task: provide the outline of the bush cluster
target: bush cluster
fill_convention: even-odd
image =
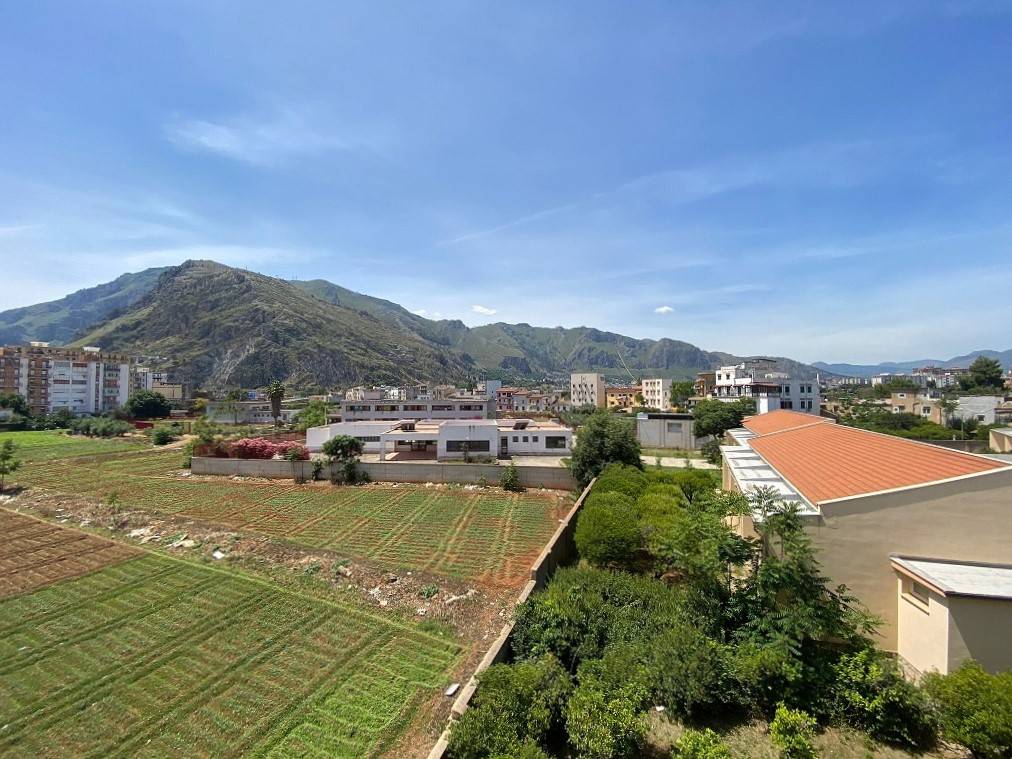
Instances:
[[[80,417],[70,419],[67,423],[67,428],[70,433],[94,437],[112,437],[121,436],[134,430],[134,426],[127,422],[107,417]]]
[[[948,740],[964,745],[973,752],[974,756],[997,759],[1012,756],[1012,672],[1005,672],[995,675],[989,674],[975,662],[968,662],[948,675],[929,674],[925,677],[924,687],[937,712],[942,735]]]
[[[230,443],[229,450],[232,457],[243,459],[271,459],[278,456],[290,461],[308,460],[309,456],[308,450],[300,443],[293,441],[284,441],[277,444],[263,438],[244,438]]]

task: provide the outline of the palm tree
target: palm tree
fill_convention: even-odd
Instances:
[[[286,389],[283,383],[278,380],[274,380],[266,387],[266,392],[271,404],[272,413],[275,422],[275,426],[279,426],[279,420],[281,413],[281,404],[285,395]]]

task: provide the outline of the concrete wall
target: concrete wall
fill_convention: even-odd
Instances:
[[[1012,468],[941,484],[831,502],[823,505],[821,524],[807,528],[818,551],[818,558],[833,584],[844,583],[875,614],[883,619],[881,647],[895,652],[897,645],[897,607],[895,577],[890,564],[890,553],[966,561],[1007,562],[1012,544]]]
[[[674,419],[645,419],[637,418],[636,423],[637,438],[643,447],[658,448],[678,448],[686,450],[697,450],[703,441],[697,439],[694,434],[694,420],[690,418],[684,420]],[[680,426],[680,429],[669,429],[668,424]]]
[[[1012,453],[1012,431],[1005,429],[992,429],[989,434],[989,445],[991,449],[999,453]]]
[[[901,576],[896,579],[897,629],[897,651],[904,663],[912,667],[918,675],[932,671],[947,673],[949,660],[949,613],[945,597],[926,587],[929,602],[925,604],[909,594],[911,579]]]
[[[949,672],[956,668],[966,659],[973,658],[985,669],[993,673],[1012,670],[1012,646],[1009,642],[1012,631],[1012,601],[995,599],[955,596],[947,598],[949,614],[948,659]]]
[[[505,467],[493,464],[444,464],[434,463],[377,462],[359,464],[359,469],[367,474],[374,481],[382,482],[449,483],[476,484],[484,480],[493,485],[498,483]],[[190,470],[196,475],[237,476],[260,477],[274,479],[291,479],[296,476],[307,480],[312,478],[312,462],[293,462],[274,460],[257,460],[193,457]],[[579,487],[567,468],[559,467],[520,466],[518,470],[521,483],[524,487],[573,490]],[[330,476],[325,466],[321,477],[326,479]]]
[[[531,578],[525,585],[517,599],[517,605],[523,603],[532,593],[545,587],[557,568],[572,561],[576,555],[574,538],[576,519],[597,479],[589,483],[535,561],[530,570]],[[466,711],[477,688],[479,675],[494,664],[508,661],[511,654],[510,645],[514,622],[506,623],[483,657],[469,681],[460,691],[451,708],[451,722],[459,717]],[[428,754],[428,759],[442,759],[448,747],[449,726]]]

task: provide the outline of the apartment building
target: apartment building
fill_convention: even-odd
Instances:
[[[572,373],[570,391],[572,408],[578,408],[584,406],[593,406],[599,408],[604,408],[606,403],[605,385],[603,375],[595,373]]]
[[[743,398],[751,398],[756,402],[757,412],[761,414],[780,409],[799,411],[816,415],[820,413],[821,393],[818,383],[814,381],[793,379],[785,373],[777,371],[777,363],[773,359],[758,358],[747,360],[739,364],[721,367],[717,370],[712,397],[724,401],[730,402]]]
[[[622,409],[631,408],[638,405],[637,396],[643,392],[641,386],[611,386],[605,388],[606,408],[617,408]]]
[[[171,382],[168,373],[160,371],[155,371],[147,367],[136,366],[131,369],[131,386],[133,391],[147,390],[161,394],[169,401],[182,401],[185,397],[184,386],[180,383]]]
[[[443,399],[400,401],[386,399],[378,400],[345,400],[341,402],[341,416],[343,421],[397,421],[409,419],[485,419],[494,417],[495,401],[482,397],[471,397],[463,396]]]
[[[1012,533],[1008,512],[1012,497],[1012,467],[1007,462],[841,425],[824,418],[780,410],[747,418],[742,428],[729,431],[729,445],[723,445],[723,487],[748,494],[766,488],[797,507],[831,585],[844,584],[881,621],[879,646],[897,653],[909,670],[946,672],[970,656],[992,672],[1012,667],[1012,648],[993,644],[1012,638],[1012,623],[1007,566]],[[736,524],[742,535],[752,535],[765,516],[758,511]]]
[[[945,415],[941,406],[941,391],[930,389],[921,389],[923,390],[895,392],[891,393],[889,404],[893,413],[910,413],[915,414],[929,421],[939,424],[945,424]]]
[[[69,348],[51,347],[46,342],[33,342],[26,346],[14,346],[0,347],[0,392],[20,394],[26,401],[33,415],[45,415],[61,410],[67,410],[76,415],[100,414],[111,411],[124,405],[130,394],[130,358],[123,354],[103,353],[98,347]]]
[[[668,379],[655,378],[642,380],[642,393],[645,407],[662,411],[670,408],[670,396],[672,380]]]
[[[948,368],[929,366],[914,369],[912,373],[913,377],[917,378],[918,385],[922,380],[926,383],[933,383],[934,387],[939,388],[959,387],[960,379],[969,375],[969,370],[966,368]]]

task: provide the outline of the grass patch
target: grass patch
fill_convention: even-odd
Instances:
[[[140,450],[150,447],[148,442],[141,438],[91,438],[83,436],[73,436],[60,431],[21,431],[17,432],[0,433],[0,444],[6,439],[12,439],[18,447],[17,457],[24,462],[57,460],[70,457]]]

